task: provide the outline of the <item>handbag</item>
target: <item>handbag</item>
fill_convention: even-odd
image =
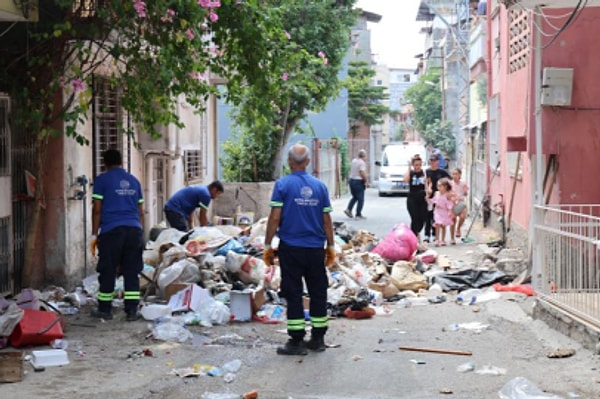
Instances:
[[[459,203],[455,205],[452,207],[452,211],[454,214],[455,215],[460,215],[466,208],[466,204],[463,202],[459,202]]]

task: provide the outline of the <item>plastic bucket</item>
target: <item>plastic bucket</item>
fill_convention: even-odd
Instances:
[[[48,344],[55,339],[63,338],[63,332],[59,314],[49,311],[44,311],[29,309],[24,309],[24,316],[14,329],[9,339],[12,346],[17,347],[28,345],[41,345]]]

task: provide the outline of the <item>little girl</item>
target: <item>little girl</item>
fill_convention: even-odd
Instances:
[[[461,228],[466,218],[468,211],[465,203],[465,199],[468,193],[468,186],[465,182],[461,181],[461,176],[462,174],[461,169],[457,168],[452,172],[452,179],[451,183],[452,187],[452,191],[454,194],[455,204],[452,211],[454,222],[450,230],[455,230],[455,237],[461,237]]]
[[[452,226],[453,222],[452,212],[452,208],[455,204],[454,196],[452,192],[452,188],[448,178],[442,178],[437,183],[438,190],[433,197],[429,201],[435,205],[434,210],[434,221],[436,238],[435,243],[436,247],[440,245],[445,246],[446,244],[446,227]],[[455,245],[454,229],[450,229],[451,240],[450,243]]]

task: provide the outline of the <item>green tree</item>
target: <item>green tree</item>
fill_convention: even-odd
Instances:
[[[357,12],[353,7],[355,0],[342,1],[322,0],[272,0],[268,4],[279,11],[274,17],[283,28],[283,33],[270,43],[270,57],[261,64],[262,79],[239,86],[241,91],[229,95],[229,102],[234,106],[232,114],[236,127],[235,135],[224,146],[224,156],[221,161],[226,177],[244,181],[269,181],[277,179],[283,171],[283,151],[292,133],[301,130],[299,122],[306,119],[308,111],[319,112],[339,93],[341,87],[338,75],[348,48],[351,29],[356,20]]]
[[[456,140],[453,131],[453,122],[437,120],[427,126],[426,130],[421,135],[425,142],[433,145],[446,154],[454,154],[456,149]]]
[[[234,98],[250,87],[260,88],[258,92],[272,99],[283,93],[283,104],[292,103],[291,93],[296,89],[291,78],[286,91],[278,93],[271,82],[280,80],[281,72],[287,67],[291,76],[301,75],[303,68],[315,68],[321,59],[314,53],[289,54],[285,29],[291,31],[285,19],[289,8],[286,1],[243,0],[151,0],[109,0],[95,1],[45,0],[39,2],[40,22],[14,25],[1,24],[0,90],[11,94],[17,104],[17,124],[36,139],[37,170],[32,171],[39,174],[46,162],[48,142],[52,136],[64,134],[82,144],[88,144],[88,139],[80,129],[90,112],[92,81],[95,75],[101,74],[122,91],[121,105],[132,124],[118,127],[130,135],[134,130],[157,137],[161,126],[172,124],[183,127],[175,108],[180,95],[201,113],[206,97],[217,89],[207,79],[212,73],[226,79],[229,94]],[[30,212],[24,276],[26,286],[39,278],[42,260],[32,258],[42,230],[39,226],[44,202],[44,179],[38,178],[34,208]],[[330,30],[321,24],[311,35],[323,42],[328,42]],[[301,31],[311,32],[311,16],[307,15],[298,21],[293,21]],[[326,83],[317,80],[299,91],[325,89]],[[333,52],[326,56],[337,63],[338,54]],[[290,8],[300,8],[296,1]],[[290,113],[290,121],[294,120],[295,114]]]
[[[413,115],[415,127],[421,137],[426,143],[434,145],[435,147],[448,154],[452,154],[455,152],[456,140],[453,134],[453,124],[449,121],[441,121],[442,117],[442,95],[440,87],[440,76],[438,70],[430,70],[425,75],[421,76],[418,82],[406,90],[405,96],[412,105],[414,110]]]
[[[367,126],[371,126],[383,123],[383,117],[390,112],[389,108],[380,102],[390,98],[386,92],[387,87],[381,86],[373,86],[372,80],[376,73],[367,62],[361,61],[359,62],[351,62],[349,66],[348,76],[344,82],[344,86],[348,89],[348,111],[350,122],[350,129],[355,135],[359,128],[359,122],[363,123]]]
[[[421,135],[426,131],[427,126],[442,118],[442,95],[440,85],[440,76],[438,71],[430,69],[427,73],[420,77],[418,82],[413,85],[405,91],[405,97],[413,106],[414,111],[413,114],[415,128]]]

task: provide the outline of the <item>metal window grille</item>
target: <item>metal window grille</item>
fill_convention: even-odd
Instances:
[[[96,176],[104,171],[104,166],[102,160],[102,153],[108,149],[116,149],[122,152],[123,160],[123,165],[127,165],[127,159],[129,159],[129,142],[127,143],[128,147],[124,149],[123,134],[121,130],[121,122],[123,117],[120,100],[120,90],[116,87],[106,78],[99,76],[94,76],[93,91],[94,99],[93,103],[94,151],[94,176]]]
[[[163,211],[164,205],[166,201],[166,175],[165,170],[166,166],[166,162],[165,158],[156,158],[155,163],[154,178],[154,185],[156,196],[156,209],[155,207],[156,215],[156,220],[159,221],[163,219]]]
[[[188,182],[200,180],[202,179],[203,171],[203,155],[201,150],[187,150],[184,152],[185,162],[185,167],[186,179]]]
[[[106,6],[106,0],[74,0],[72,6],[72,10],[73,14],[82,18],[90,18],[95,16],[98,9],[102,8]]]
[[[528,11],[524,10],[509,10],[508,20],[509,26],[509,73],[515,72],[527,66],[529,62],[529,57],[530,51],[529,46],[530,28]]]
[[[12,290],[11,267],[12,263],[11,254],[11,249],[10,234],[11,220],[10,215],[6,217],[0,218],[0,295],[9,294]]]
[[[0,176],[8,176],[10,173],[10,133],[8,119],[9,106],[9,102],[8,98],[4,97],[5,98],[0,97]]]

